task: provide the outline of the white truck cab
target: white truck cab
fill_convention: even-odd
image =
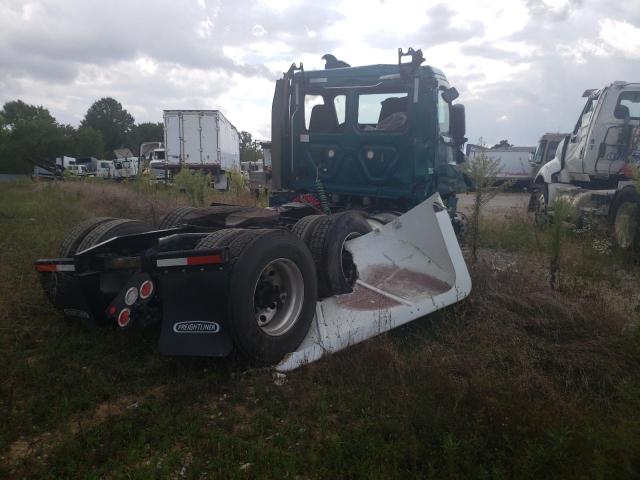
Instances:
[[[618,176],[628,176],[630,161],[634,161],[631,142],[640,124],[640,83],[630,83],[618,81],[600,90],[586,90],[583,95],[587,101],[572,132],[559,145],[555,159],[540,170],[539,175],[547,183],[551,183],[551,174],[561,173],[561,183],[581,182],[592,183],[599,180],[610,184],[616,181]]]
[[[558,145],[554,159],[541,167],[536,176],[534,183],[536,187],[529,208],[546,216],[548,206],[556,197],[566,197],[581,213],[588,212],[608,216],[616,240],[620,246],[630,247],[640,240],[640,223],[634,219],[640,218],[640,197],[636,191],[633,179],[635,170],[640,164],[640,84],[617,81],[601,89],[587,90],[583,95],[587,100],[571,133],[565,136]],[[619,232],[622,223],[629,224],[625,232]],[[620,219],[623,211],[628,218]],[[633,205],[633,213],[629,205]]]

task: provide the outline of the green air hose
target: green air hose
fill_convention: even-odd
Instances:
[[[324,186],[318,174],[315,181],[316,189],[319,199],[322,210],[326,215],[330,215],[331,211]]]

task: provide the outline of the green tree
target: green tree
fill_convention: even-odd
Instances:
[[[32,169],[32,162],[53,158],[67,152],[71,142],[72,127],[58,124],[55,119],[46,108],[27,104],[21,100],[6,102],[0,114],[2,118],[2,134],[0,134],[0,150],[2,154],[0,166],[0,171],[7,173],[29,173]]]
[[[511,144],[510,144],[508,140],[504,139],[503,140],[499,140],[501,141],[490,148],[492,149],[507,148],[514,146]]]
[[[241,131],[239,137],[240,135],[240,158],[241,162],[258,161],[261,157],[261,153],[255,141],[253,141],[251,133],[245,131]]]
[[[135,121],[132,115],[127,112],[118,101],[110,97],[105,97],[93,103],[87,112],[81,124],[81,127],[90,127],[101,132],[107,154],[112,158],[112,153],[114,149],[123,147],[128,144],[129,137],[135,125]]]
[[[20,100],[6,102],[3,107],[2,114],[6,126],[13,126],[17,124],[21,121],[28,121],[36,119],[46,119],[55,122],[54,118],[47,109],[42,106],[29,105]]]
[[[160,142],[164,142],[164,124],[161,122],[144,122],[134,126],[129,136],[128,147],[138,156],[140,145],[144,142],[151,142],[155,141]]]
[[[478,255],[478,249],[480,237],[481,216],[485,205],[500,192],[500,188],[495,186],[496,177],[500,169],[499,161],[491,159],[486,155],[482,138],[479,143],[483,149],[470,160],[464,163],[463,167],[473,184],[473,205],[470,220],[470,230],[469,235],[471,254],[473,264],[477,263]]]
[[[100,131],[90,127],[81,127],[74,131],[73,148],[73,155],[77,157],[86,157],[93,156],[99,158],[103,158],[104,154],[104,142]]]

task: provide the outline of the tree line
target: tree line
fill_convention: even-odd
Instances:
[[[57,121],[45,107],[27,104],[21,100],[7,101],[0,112],[0,173],[30,173],[33,169],[33,162],[40,162],[64,155],[75,157],[94,157],[108,159],[114,158],[113,149],[128,148],[137,156],[140,143],[148,141],[163,141],[164,135],[162,122],[146,122],[136,124],[134,117],[116,99],[105,97],[94,102],[89,108],[80,124],[77,128]]]

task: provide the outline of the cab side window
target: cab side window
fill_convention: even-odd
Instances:
[[[630,119],[636,120],[640,119],[640,92],[628,91],[620,94],[618,98],[617,105],[615,111],[615,117],[623,120],[627,114]]]
[[[450,129],[449,108],[449,104],[443,99],[442,94],[444,92],[438,92],[438,100],[437,104],[438,116],[439,131],[441,135],[444,134],[444,135],[448,134]]]
[[[304,101],[305,123],[306,130],[310,133],[336,133],[339,127],[344,124],[346,116],[346,96],[342,94],[331,97],[324,97],[320,95],[307,94]]]
[[[574,128],[573,135],[576,135],[583,124],[584,119],[589,117],[595,106],[596,100],[595,98],[590,98],[587,102]]]
[[[556,151],[559,144],[559,142],[558,141],[554,141],[549,143],[549,146],[546,153],[544,163],[547,163],[552,160],[555,156]]]
[[[547,142],[546,140],[542,140],[539,145],[536,151],[535,157],[534,159],[535,163],[539,164],[542,162]]]

